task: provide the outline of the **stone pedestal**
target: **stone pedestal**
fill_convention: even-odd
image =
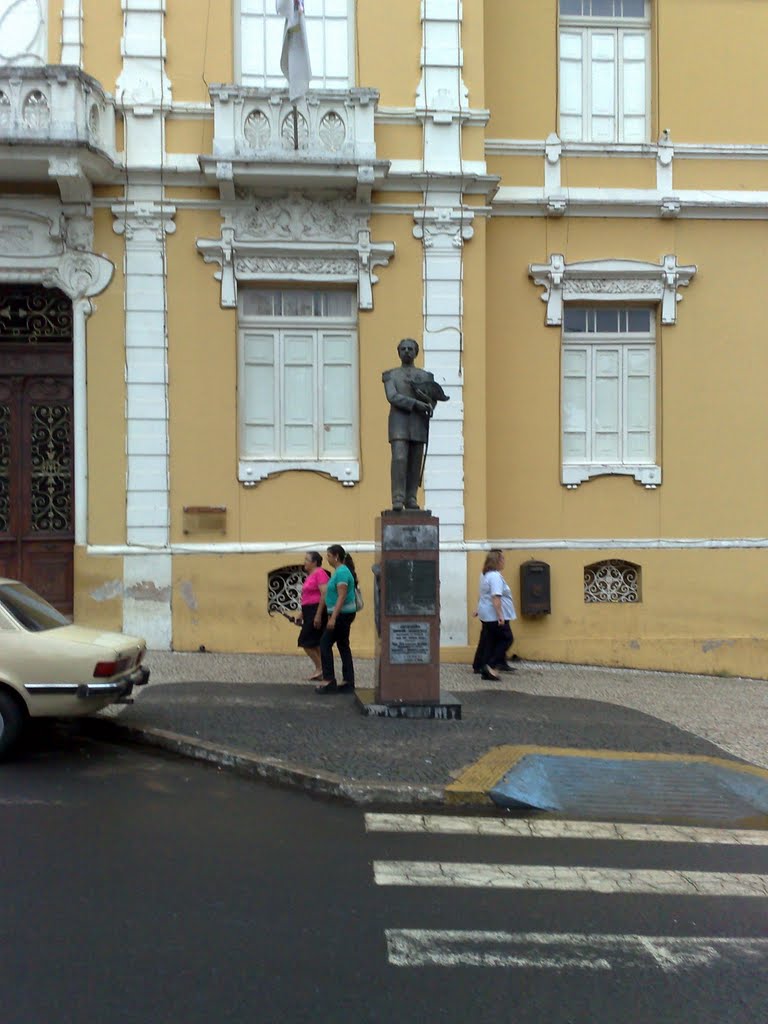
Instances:
[[[428,512],[409,511],[405,512],[384,512],[376,521],[376,546],[379,569],[378,625],[375,700],[377,704],[419,705],[440,703],[439,552],[439,520]]]

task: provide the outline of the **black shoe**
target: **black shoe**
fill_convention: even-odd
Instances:
[[[345,682],[338,686],[337,692],[342,693],[347,693],[355,691],[355,683]]]
[[[340,689],[335,681],[329,681],[322,685],[315,687],[315,693],[320,695],[327,694],[337,693]]]
[[[507,673],[514,673],[518,670],[516,668],[506,663],[502,665],[495,666],[495,670],[498,672]]]
[[[500,681],[501,677],[492,669],[486,665],[482,670],[481,675],[482,680],[494,681]]]

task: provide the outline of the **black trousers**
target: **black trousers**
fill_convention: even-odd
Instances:
[[[354,667],[349,639],[351,626],[355,619],[357,613],[339,613],[334,630],[326,627],[320,641],[320,651],[323,681],[336,681],[334,664],[333,645],[337,646],[342,666],[342,678],[343,682],[354,684],[355,680]]]
[[[496,621],[482,622],[481,633],[473,661],[473,670],[480,672],[485,665],[494,668],[506,664],[508,650],[513,642],[513,634],[508,620],[501,624]]]

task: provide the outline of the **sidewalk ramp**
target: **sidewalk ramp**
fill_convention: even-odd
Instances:
[[[503,808],[532,808],[576,817],[613,820],[629,819],[694,823],[721,826],[747,825],[768,827],[768,771],[749,765],[717,758],[686,755],[633,754],[613,751],[537,750],[509,747],[514,763],[488,791],[491,801]]]

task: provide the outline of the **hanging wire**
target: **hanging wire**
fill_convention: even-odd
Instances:
[[[464,126],[462,116],[462,71],[461,64],[458,58],[462,50],[461,0],[457,0],[456,16],[457,20],[457,93],[458,102],[459,162],[460,173],[459,188],[460,223],[459,230],[459,308],[458,312],[459,352],[458,375],[463,377],[464,297],[464,166],[463,148]]]
[[[206,76],[207,59],[208,51],[211,10],[212,0],[208,0],[205,29],[205,34],[203,54],[201,74],[201,78],[205,88],[206,101],[210,100],[210,84]],[[202,116],[201,141],[201,154],[204,150],[206,118]]]

